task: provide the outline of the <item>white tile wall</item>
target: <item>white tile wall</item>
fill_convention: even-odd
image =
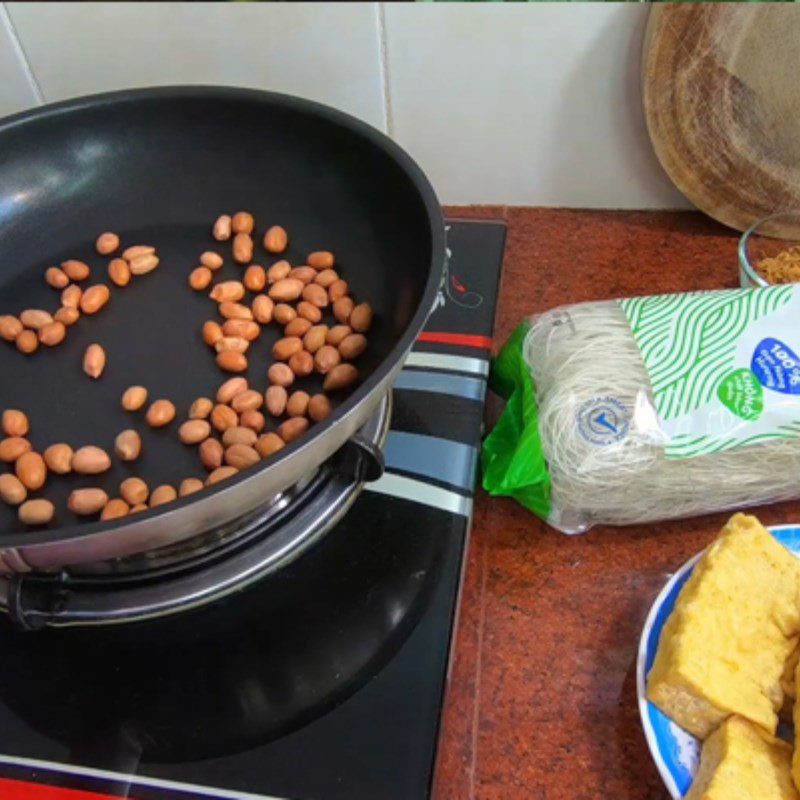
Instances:
[[[686,202],[666,178],[652,153],[644,125],[639,92],[639,61],[646,6],[634,4],[470,4],[180,3],[33,3],[8,3],[0,14],[0,116],[36,103],[39,88],[45,102],[98,91],[142,85],[181,83],[214,83],[266,88],[305,96],[343,109],[392,134],[419,162],[431,178],[443,202],[622,208],[686,207]]]

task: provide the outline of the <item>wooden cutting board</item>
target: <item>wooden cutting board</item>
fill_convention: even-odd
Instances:
[[[776,211],[800,209],[800,8],[792,3],[671,3],[652,7],[644,41],[642,88],[647,126],[657,157],[677,187],[693,203],[715,219],[742,231],[755,221]]]

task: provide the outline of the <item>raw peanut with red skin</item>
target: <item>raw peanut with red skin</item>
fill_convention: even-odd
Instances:
[[[70,280],[66,273],[61,269],[57,267],[49,267],[45,273],[45,280],[47,284],[53,288],[62,290],[68,286],[70,282]]]
[[[275,359],[279,361],[285,361],[289,359],[291,355],[303,349],[302,340],[298,337],[294,336],[290,336],[279,339],[275,342],[272,348],[272,354]]]
[[[202,442],[199,448],[199,453],[201,462],[206,469],[210,471],[216,469],[222,465],[224,454],[224,448],[218,440],[210,438]]]
[[[308,320],[301,317],[297,317],[286,325],[284,331],[285,337],[302,337],[309,331],[313,324]]]
[[[148,245],[136,245],[126,248],[122,253],[122,258],[129,262],[139,257],[155,254],[155,247]]]
[[[100,255],[109,255],[118,249],[120,245],[120,239],[118,235],[112,232],[104,232],[97,237],[95,244],[95,248]]]
[[[219,387],[216,394],[217,403],[224,404],[230,404],[233,399],[239,394],[248,391],[250,385],[245,377],[233,377],[223,382]]]
[[[188,496],[202,490],[204,486],[203,482],[199,479],[195,478],[187,478],[180,483],[178,493],[180,497]]]
[[[230,280],[221,282],[215,285],[209,295],[211,299],[219,303],[228,302],[237,302],[244,298],[246,291],[244,285],[239,281]]]
[[[131,259],[128,263],[132,275],[137,276],[141,276],[149,273],[156,269],[161,260],[153,253],[141,255]]]
[[[331,414],[332,409],[330,399],[324,394],[320,393],[311,397],[308,406],[308,416],[315,422],[321,422]]]
[[[204,419],[191,419],[180,426],[178,433],[181,442],[185,444],[198,444],[208,438],[211,433],[211,427],[209,422]]]
[[[241,337],[249,341],[254,341],[260,335],[261,329],[258,323],[251,320],[233,319],[229,319],[223,324],[222,329],[224,336],[232,336]]]
[[[260,411],[254,410],[245,410],[240,416],[240,425],[250,429],[259,434],[264,428],[267,423],[264,416]]]
[[[100,518],[105,521],[122,518],[126,516],[130,513],[130,507],[126,501],[120,498],[115,498],[108,501],[108,502],[103,509]]]
[[[196,268],[190,273],[188,281],[190,288],[196,291],[202,291],[208,288],[213,279],[213,274],[209,268],[202,266]]]
[[[225,461],[227,465],[235,467],[239,470],[243,470],[254,465],[260,461],[260,457],[257,451],[251,446],[243,444],[235,444],[225,449]]]
[[[210,418],[212,425],[217,431],[222,432],[231,427],[237,426],[239,421],[238,416],[235,411],[227,405],[221,404],[217,404],[212,410]]]
[[[84,291],[78,286],[73,284],[64,289],[61,295],[61,302],[63,306],[79,308],[81,298]]]
[[[10,437],[23,437],[29,432],[30,428],[29,420],[26,414],[20,410],[16,409],[5,409],[0,420],[0,425],[4,433]]]
[[[148,510],[148,506],[144,503],[139,503],[131,506],[130,510],[130,514],[136,514]]]
[[[361,303],[353,308],[350,314],[349,320],[349,324],[356,333],[364,333],[368,331],[372,323],[373,313],[371,307],[368,303]]]
[[[150,508],[151,508],[170,503],[176,500],[178,496],[176,490],[173,486],[166,484],[156,487],[152,492],[150,498]]]
[[[24,327],[38,331],[46,325],[53,322],[53,318],[51,314],[43,310],[37,309],[27,309],[21,313],[20,320]]]
[[[263,239],[263,244],[264,248],[267,252],[275,254],[284,252],[288,245],[288,235],[285,229],[277,225],[273,225],[265,233]]]
[[[353,332],[351,328],[347,325],[336,325],[327,332],[326,339],[326,343],[337,347],[345,338]]]
[[[230,239],[232,231],[232,218],[228,215],[220,215],[215,222],[212,229],[212,235],[215,240],[220,241],[226,241]]]
[[[295,391],[289,398],[287,403],[286,412],[289,417],[302,417],[306,415],[310,399],[309,393],[302,391]]]
[[[61,268],[66,274],[70,280],[78,282],[88,279],[90,272],[89,266],[85,263],[78,260],[71,259],[61,263]]]
[[[19,319],[11,315],[0,316],[0,338],[9,342],[15,341],[17,337],[23,330],[23,326]]]
[[[176,410],[174,405],[171,401],[164,399],[160,399],[153,402],[148,409],[145,417],[146,421],[151,427],[156,428],[164,427],[172,422],[176,415]]]
[[[27,496],[27,490],[24,485],[16,476],[9,473],[0,475],[0,500],[9,505],[18,506],[26,500]]]
[[[32,445],[28,440],[22,437],[9,437],[4,439],[0,440],[0,461],[7,463],[11,463],[15,461],[24,454],[32,451]]]
[[[334,283],[340,279],[336,270],[328,269],[316,274],[314,282],[327,290]]]
[[[123,461],[128,462],[134,461],[139,458],[142,448],[142,443],[140,435],[134,430],[129,429],[121,432],[115,439],[115,452],[118,458]]]
[[[84,314],[90,315],[96,313],[107,304],[110,298],[110,289],[105,285],[99,283],[88,288],[84,291],[80,301],[80,311]]]
[[[313,304],[305,300],[298,303],[297,310],[299,317],[303,318],[314,324],[316,324],[320,322],[322,318],[322,312],[320,308]]]
[[[251,265],[246,270],[243,277],[243,283],[248,290],[254,292],[261,292],[265,287],[267,282],[266,275],[264,268],[259,265]]]
[[[323,308],[327,307],[329,303],[329,299],[327,291],[321,286],[317,284],[309,284],[303,289],[302,296],[305,301],[319,308]]]
[[[42,344],[48,347],[56,346],[65,340],[66,334],[66,326],[61,322],[55,321],[40,329],[39,334],[39,339]]]
[[[340,364],[332,369],[326,376],[322,386],[325,391],[333,391],[343,389],[352,385],[356,380],[358,376],[356,368],[350,364]]]
[[[215,321],[209,320],[204,323],[202,330],[202,337],[205,343],[210,346],[214,346],[224,335],[221,326]]]
[[[72,470],[80,474],[99,474],[108,471],[111,466],[111,460],[107,453],[101,448],[94,446],[84,446],[74,452],[71,463]]]
[[[348,360],[353,360],[362,354],[366,349],[368,343],[366,338],[363,334],[357,333],[353,333],[342,340],[338,347],[340,353],[343,359]]]
[[[231,229],[234,234],[244,233],[249,235],[253,232],[255,225],[255,221],[253,215],[248,212],[240,211],[234,214],[231,221]]]
[[[314,365],[317,371],[324,375],[341,363],[341,356],[337,348],[330,345],[324,345],[314,354]]]
[[[131,412],[139,411],[144,406],[147,401],[148,395],[148,391],[144,386],[135,385],[126,389],[121,398],[121,404],[124,410]]]
[[[292,269],[288,276],[290,278],[300,280],[304,284],[310,284],[314,279],[316,275],[316,271],[311,267],[305,266],[297,267]]]
[[[27,501],[19,507],[18,514],[19,520],[24,524],[31,526],[43,525],[49,523],[53,518],[55,513],[55,509],[52,503],[46,499],[38,498]]]
[[[263,395],[260,392],[250,389],[235,396],[231,403],[232,408],[239,414],[249,410],[255,410],[261,407],[264,401]]]
[[[293,354],[288,361],[288,366],[297,377],[304,377],[310,375],[314,370],[314,357],[304,349]]]
[[[287,277],[291,273],[292,268],[288,261],[284,260],[280,260],[269,267],[267,271],[267,282],[271,285]]]
[[[333,253],[326,251],[317,251],[309,254],[306,260],[309,265],[320,271],[333,268],[335,261]]]
[[[131,506],[142,504],[147,501],[149,494],[149,489],[145,481],[137,477],[131,477],[124,480],[120,485],[120,493],[124,500]]]
[[[246,371],[248,367],[248,362],[246,356],[242,353],[237,352],[233,350],[226,350],[217,354],[216,358],[216,362],[219,368],[225,371],[230,372],[238,373]]]
[[[355,305],[353,300],[348,295],[340,298],[333,303],[333,316],[342,324],[348,324],[350,315]]]
[[[276,323],[283,326],[287,325],[297,318],[297,312],[294,307],[284,303],[274,304],[273,317]]]
[[[267,373],[267,376],[270,383],[285,388],[291,385],[294,381],[295,376],[291,369],[285,364],[281,363],[277,363],[270,366]]]
[[[127,261],[121,258],[115,258],[110,261],[108,267],[108,274],[111,281],[118,287],[125,287],[131,282],[131,272]]]
[[[63,306],[55,313],[54,318],[56,322],[59,322],[65,326],[70,326],[76,323],[80,317],[80,313],[78,309],[73,307]]]
[[[269,386],[265,394],[265,406],[271,415],[277,417],[282,415],[285,411],[288,395],[286,390],[282,385],[277,384]]]
[[[199,260],[201,265],[204,266],[213,271],[220,269],[222,267],[224,262],[222,256],[213,251],[206,251],[201,254]]]
[[[332,283],[328,288],[328,293],[331,303],[333,303],[348,295],[349,287],[346,281],[340,279]]]
[[[231,351],[242,354],[245,354],[249,348],[250,342],[242,337],[234,336],[223,336],[215,345],[215,349],[218,354],[227,351]]]
[[[208,477],[206,481],[206,486],[209,487],[228,479],[237,474],[239,470],[231,466],[221,466],[214,470]]]
[[[252,261],[253,255],[253,241],[250,235],[246,233],[237,233],[234,238],[232,249],[233,257],[234,261],[240,264],[246,264]]]
[[[326,344],[328,329],[327,325],[322,324],[311,327],[306,333],[303,338],[303,343],[304,349],[312,355],[316,353],[320,348]]]
[[[304,285],[301,281],[295,278],[284,278],[271,285],[267,294],[274,300],[280,302],[292,302],[296,300],[301,296]]]
[[[212,400],[208,398],[202,397],[195,400],[190,407],[188,415],[191,420],[204,420],[208,418],[213,408],[214,404]]]
[[[285,421],[278,427],[277,432],[281,439],[288,444],[296,439],[308,430],[309,426],[309,422],[307,418],[303,417],[294,417]]]
[[[32,354],[39,348],[39,342],[36,332],[32,330],[24,330],[16,337],[16,346],[19,351],[24,354]]]
[[[277,434],[270,432],[260,436],[255,446],[256,450],[263,459],[267,458],[284,447],[285,443]]]
[[[268,324],[272,321],[275,307],[274,301],[266,295],[262,294],[254,298],[252,305],[252,313],[255,321],[261,324]]]
[[[257,434],[250,429],[242,426],[237,426],[228,429],[223,433],[222,442],[225,447],[229,447],[235,444],[242,444],[250,446],[254,445],[257,439]]]
[[[226,319],[238,319],[253,320],[253,314],[250,308],[242,304],[234,302],[222,302],[219,306],[218,310],[221,316]]]
[[[93,515],[99,513],[105,506],[108,502],[109,498],[105,491],[99,488],[85,488],[73,491],[69,496],[67,504],[68,509],[74,513],[80,515]]]
[[[49,471],[60,475],[69,474],[72,470],[72,461],[74,454],[73,450],[67,443],[58,443],[50,446],[44,451],[43,456],[46,465]]]
[[[106,355],[104,350],[100,345],[95,343],[88,346],[84,354],[83,363],[83,371],[90,377],[94,379],[100,378],[106,366]]]
[[[15,472],[17,477],[28,490],[33,491],[40,490],[45,483],[47,478],[47,470],[45,462],[41,455],[32,451],[24,453],[17,458],[15,465]]]

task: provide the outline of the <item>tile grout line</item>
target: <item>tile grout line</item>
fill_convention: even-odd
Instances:
[[[486,598],[488,549],[485,542],[481,542],[480,562],[481,566],[480,595],[480,604],[477,646],[477,659],[475,671],[475,698],[473,711],[472,730],[471,764],[469,770],[469,800],[475,800],[477,763],[478,759],[478,752],[482,674],[483,646],[486,612]]]
[[[6,3],[0,3],[0,22],[4,23],[8,31],[13,45],[38,104],[41,105],[45,103],[44,94],[32,68],[21,42],[18,32],[8,11]]]
[[[390,87],[385,12],[383,2],[376,2],[376,8],[378,32],[383,101],[386,132],[389,137],[394,138],[394,123]]]

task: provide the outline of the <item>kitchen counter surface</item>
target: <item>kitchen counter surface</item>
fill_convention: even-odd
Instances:
[[[729,515],[722,514],[690,520],[618,529],[597,528],[582,536],[569,537],[552,530],[509,498],[490,498],[480,490],[477,501],[434,783],[434,800],[669,800],[649,755],[639,722],[635,691],[635,659],[641,627],[651,603],[672,571],[709,542]],[[473,208],[447,210],[454,215],[507,219],[508,237],[495,336],[499,345],[524,316],[564,303],[655,293],[738,286],[737,234],[694,212],[618,212],[535,209]],[[800,504],[782,504],[758,511],[763,522],[770,524],[800,520]],[[497,413],[497,403],[489,402],[490,421]]]

